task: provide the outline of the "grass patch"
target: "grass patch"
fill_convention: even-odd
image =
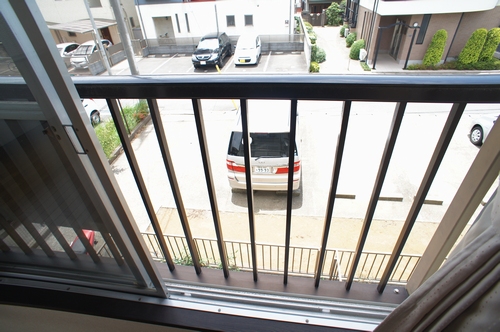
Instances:
[[[364,71],[371,71],[371,69],[368,64],[364,61],[360,61],[360,64]]]
[[[103,122],[95,127],[95,131],[97,136],[106,156],[108,159],[112,157],[113,153],[121,144],[114,122],[111,120],[107,120],[109,121]],[[137,126],[149,113],[149,109],[146,100],[141,100],[133,106],[127,106],[122,109],[122,117],[129,134],[134,130]]]

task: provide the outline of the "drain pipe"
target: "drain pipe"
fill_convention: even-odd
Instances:
[[[462,13],[460,19],[458,23],[454,34],[450,44],[449,48],[444,60],[444,63],[446,63],[448,57],[454,42],[455,38],[457,34],[463,18],[465,13]]]

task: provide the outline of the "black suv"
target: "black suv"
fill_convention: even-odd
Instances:
[[[213,32],[206,35],[202,37],[192,57],[193,66],[196,68],[200,68],[202,66],[210,65],[214,66],[217,65],[222,68],[223,64],[224,58],[232,54],[232,50],[230,40],[228,36],[224,32],[220,33],[217,38],[217,32]]]

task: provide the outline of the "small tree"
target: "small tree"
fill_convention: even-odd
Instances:
[[[500,43],[500,28],[494,28],[489,30],[487,34],[485,43],[484,44],[478,59],[480,61],[487,61],[492,59],[494,55],[495,51]]]
[[[359,60],[360,50],[363,48],[365,48],[365,41],[362,39],[355,41],[352,46],[350,51],[349,58],[355,60]]]
[[[326,10],[326,14],[327,22],[328,25],[337,26],[341,24],[342,24],[342,20],[344,12],[345,12],[346,0],[342,0],[340,4],[333,2],[331,4]]]
[[[464,64],[468,64],[477,62],[486,40],[486,37],[488,32],[485,28],[480,28],[473,32],[473,33],[460,53],[458,57],[458,62]]]
[[[426,66],[432,66],[436,65],[440,62],[443,55],[446,43],[447,37],[447,32],[443,29],[439,29],[434,35],[430,43],[423,59],[423,64]]]

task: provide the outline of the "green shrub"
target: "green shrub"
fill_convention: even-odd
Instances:
[[[346,38],[346,47],[351,47],[354,42],[356,41],[356,36],[357,38],[356,32],[353,32],[349,34]]]
[[[324,50],[318,46],[317,45],[313,45],[311,49],[311,62],[315,62],[320,63],[324,62],[326,59],[326,54]]]
[[[313,31],[313,27],[311,23],[307,22],[304,22],[304,25],[306,29],[307,33],[309,33]]]
[[[107,121],[102,123],[95,127],[95,131],[98,138],[105,154],[108,159],[112,156],[114,150],[121,144],[115,125],[113,121]]]
[[[479,57],[484,45],[488,31],[484,28],[480,28],[473,32],[473,33],[460,53],[458,57],[458,62],[464,64],[468,64],[473,63],[478,61]]]
[[[331,4],[326,10],[326,14],[327,24],[333,26],[337,26],[341,24],[342,24],[342,16],[344,13],[346,4],[346,0],[342,0],[340,4],[333,2]]]
[[[312,45],[316,44],[317,38],[317,36],[315,32],[314,31],[310,31],[308,34],[308,36],[310,40]]]
[[[343,37],[344,37],[344,34],[345,30],[347,27],[348,26],[344,25],[340,28],[340,36]]]
[[[423,65],[436,65],[440,62],[443,55],[446,43],[447,37],[447,32],[443,29],[439,29],[434,35],[430,43],[423,59]]]
[[[98,124],[95,128],[96,135],[108,159],[111,158],[113,153],[121,144],[114,122],[111,120]],[[125,125],[129,132],[132,132],[137,126],[149,113],[148,105],[146,100],[141,100],[133,106],[127,106],[122,108],[122,115]]]
[[[500,70],[500,60],[495,58],[485,61],[481,61],[473,63],[468,64],[464,64],[457,61],[452,61],[444,63],[440,65],[434,65],[426,66],[423,64],[412,64],[407,67],[408,70]]]
[[[317,62],[311,61],[310,65],[309,72],[313,73],[321,71],[320,70],[320,66]]]
[[[365,48],[365,41],[362,39],[355,41],[352,45],[349,56],[351,58],[349,59],[359,60],[360,50],[364,48]]]
[[[484,44],[478,59],[480,61],[486,61],[492,59],[497,48],[500,43],[500,28],[493,28],[488,31],[485,43]]]

